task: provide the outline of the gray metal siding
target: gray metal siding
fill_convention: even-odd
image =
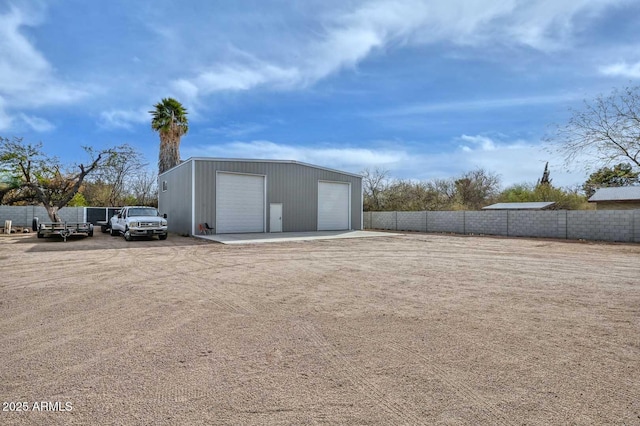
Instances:
[[[283,203],[283,232],[315,231],[317,227],[318,187],[318,180],[345,182],[351,183],[351,229],[361,229],[361,214],[362,210],[361,189],[362,185],[361,178],[340,173],[297,164],[283,163],[229,161],[195,160],[195,197],[196,203],[195,220],[196,224],[207,222],[211,224],[215,223],[215,203],[216,171],[266,175],[267,184],[266,217],[267,233],[270,220],[269,213],[269,203]]]
[[[158,186],[159,190],[159,212],[162,214],[167,214],[168,227],[170,232],[175,232],[181,234],[191,234],[192,200],[191,202],[192,186],[192,163],[188,162],[163,174],[159,178]],[[167,181],[167,190],[162,192],[162,185],[163,181]]]

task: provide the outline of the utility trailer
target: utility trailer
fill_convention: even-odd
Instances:
[[[34,219],[34,227],[37,231],[37,238],[42,238],[54,235],[62,237],[65,242],[70,235],[85,235],[89,237],[93,237],[93,224],[89,223],[62,222],[56,223],[39,223],[35,217]]]

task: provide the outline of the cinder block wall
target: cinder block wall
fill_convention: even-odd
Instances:
[[[508,211],[508,235],[512,236],[533,237],[562,238],[566,238],[566,211]],[[562,220],[559,219],[562,215]]]
[[[404,231],[441,232],[463,234],[476,234],[510,236],[592,240],[599,241],[640,242],[640,209],[635,210],[560,211],[450,211],[406,212],[366,212],[365,217],[365,228]]]
[[[41,222],[51,222],[45,208],[41,206],[10,206],[0,205],[0,226],[4,226],[5,220],[12,220],[12,226],[30,227],[34,217],[38,217]],[[61,220],[67,222],[85,222],[85,207],[65,207],[59,211]]]
[[[567,239],[601,240],[610,241],[634,242],[634,212],[639,212],[635,210],[599,210],[597,211],[567,211]]]
[[[372,212],[363,212],[363,229],[369,229],[373,228],[372,223]]]
[[[427,211],[421,211],[415,212],[397,212],[397,230],[408,231],[412,231],[427,232],[427,225],[426,221]]]
[[[372,212],[372,227],[375,229],[393,230],[397,230],[396,226],[397,222],[396,215],[397,217],[397,212]]]
[[[508,211],[467,211],[465,214],[465,234],[472,234],[500,235],[504,236],[508,235]]]
[[[464,219],[465,211],[429,211],[427,214],[427,232],[439,232],[456,233],[465,234],[465,226]]]

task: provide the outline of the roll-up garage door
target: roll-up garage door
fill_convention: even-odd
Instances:
[[[330,182],[324,182],[320,181],[318,184],[318,230],[347,230],[350,226],[349,218],[350,214],[349,208],[350,190],[350,186],[348,183]]]
[[[237,233],[264,232],[265,208],[265,176],[225,173],[217,173],[216,192],[216,233]]]

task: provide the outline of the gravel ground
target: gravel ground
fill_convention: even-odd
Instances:
[[[228,246],[172,235],[165,241],[132,241],[97,233],[94,237],[62,242],[28,235],[0,236],[0,401],[0,424],[185,424],[530,424],[640,424],[640,245],[628,245],[415,234],[396,237]]]

